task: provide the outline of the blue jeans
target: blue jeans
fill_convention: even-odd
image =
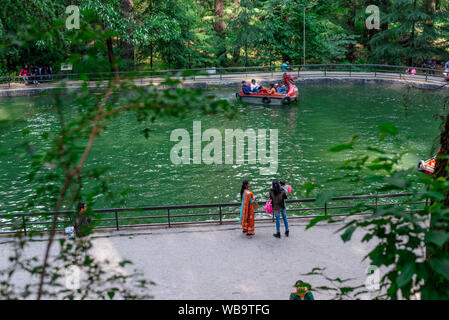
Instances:
[[[286,208],[285,208],[278,211],[274,211],[276,223],[276,232],[279,233],[280,233],[280,214],[282,214],[282,216],[284,223],[285,227],[285,231],[287,231],[289,230],[287,218],[286,212]]]

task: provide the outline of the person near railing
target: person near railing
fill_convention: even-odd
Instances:
[[[298,280],[295,284],[295,286],[293,286],[297,289],[291,293],[289,299],[290,300],[314,300],[314,297],[312,292],[307,288],[302,280]]]
[[[287,60],[285,61],[281,64],[282,73],[283,72],[289,72],[290,68],[289,65],[289,61]]]
[[[79,202],[77,208],[77,214],[75,218],[73,220],[74,230],[77,238],[83,238],[85,237],[90,233],[91,229],[90,225],[91,219],[86,213],[87,209],[87,204],[83,202]]]
[[[280,231],[280,213],[285,207],[285,200],[287,197],[285,190],[281,188],[279,182],[276,178],[272,183],[272,187],[269,193],[269,198],[272,202],[272,206],[276,221],[276,233],[272,235],[277,238],[281,238]],[[289,234],[287,218],[283,214],[283,218],[285,227],[286,237]]]
[[[434,71],[436,67],[437,62],[436,62],[435,58],[433,58],[427,62],[429,68],[433,70],[431,70],[429,71],[429,75],[431,75],[435,76],[435,71]]]
[[[251,185],[248,180],[244,180],[241,189],[240,193],[241,199],[241,206],[239,223],[242,225],[242,232],[247,234],[247,236],[251,236],[255,234],[255,208],[257,205],[254,195],[249,189]]]
[[[289,232],[287,216],[286,211],[287,213],[287,207],[284,199],[284,207],[281,211],[282,216],[285,226],[285,230],[286,228],[285,234],[288,238],[289,235]],[[291,192],[291,186],[287,185],[286,186],[285,180],[280,180],[280,182],[279,182],[281,187],[285,192],[287,194]]]
[[[42,68],[41,73],[41,77],[43,81],[50,81],[52,78],[52,68],[47,65],[46,65]]]
[[[21,70],[19,74],[19,76],[21,76],[26,83],[28,80],[29,75],[30,77],[30,68],[26,63],[25,65]]]
[[[416,70],[414,64],[412,67],[407,69],[406,72],[407,74],[414,75],[416,74]]]

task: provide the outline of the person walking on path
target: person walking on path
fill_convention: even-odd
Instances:
[[[86,215],[87,207],[86,203],[82,202],[79,202],[77,207],[78,211],[77,215],[74,220],[74,229],[75,233],[78,238],[82,238],[88,235],[90,231],[89,225],[91,221],[90,217]]]
[[[272,235],[277,238],[281,238],[280,231],[280,212],[283,211],[283,217],[285,228],[285,235],[287,236],[289,235],[288,224],[287,220],[286,215],[283,210],[285,207],[285,200],[287,197],[285,190],[281,188],[279,182],[276,178],[272,183],[272,189],[270,190],[269,197],[272,202],[272,206],[276,221],[276,233]]]
[[[242,204],[241,202],[240,218],[239,222],[242,226],[242,230],[247,236],[251,236],[255,234],[254,230],[255,218],[255,211],[254,213],[255,205],[255,199],[253,193],[249,189],[251,185],[248,180],[243,181],[240,193]]]
[[[312,292],[305,286],[303,281],[302,280],[298,280],[295,285],[296,289],[296,290],[291,293],[289,299],[290,300],[314,300],[314,297]]]

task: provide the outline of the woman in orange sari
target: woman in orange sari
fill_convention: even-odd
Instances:
[[[255,234],[254,231],[254,222],[255,216],[254,209],[255,201],[253,193],[249,191],[250,183],[249,181],[245,180],[242,184],[240,195],[241,195],[242,202],[240,214],[240,224],[242,225],[243,233],[246,233],[247,236],[251,236]]]

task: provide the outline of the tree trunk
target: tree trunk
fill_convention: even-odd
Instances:
[[[153,43],[151,40],[150,45],[150,68],[152,71],[153,67]],[[150,15],[152,18],[153,14],[153,0],[150,0],[150,4],[149,2],[150,8]]]
[[[413,20],[411,33],[410,38],[410,46],[411,50],[409,51],[413,52],[415,38],[415,34],[416,24]],[[410,56],[408,59],[408,65],[411,66],[413,65],[413,57]],[[416,10],[417,0],[414,0],[413,9],[414,13]]]
[[[214,10],[215,20],[214,29],[218,38],[218,46],[216,56],[218,65],[222,67],[225,57],[226,49],[223,44],[224,42],[224,32],[226,25],[223,19],[224,17],[224,0],[214,0]]]
[[[429,15],[433,16],[435,14],[436,10],[436,0],[426,0],[426,11]],[[426,20],[426,25],[431,28],[433,28],[434,24],[434,22],[433,18],[427,21]]]
[[[121,41],[120,45],[122,49],[123,53],[123,57],[133,65],[134,65],[134,45],[131,43],[125,41]],[[131,15],[133,11],[133,0],[120,0],[122,6],[123,14],[126,15]],[[132,32],[130,29],[130,33]]]
[[[113,46],[112,39],[113,38],[109,37],[106,42],[107,44],[107,48],[109,61],[111,69],[111,72],[113,72],[117,78],[118,75],[118,68],[116,63],[114,54],[113,50]]]
[[[233,57],[232,62],[235,64],[237,64],[240,59],[241,53],[241,49],[240,45],[236,45],[233,50],[233,54],[232,55]],[[237,8],[241,7],[240,6],[240,0],[235,0],[234,2]]]
[[[354,33],[355,25],[355,19],[357,7],[357,0],[351,0],[352,4],[352,9],[349,18],[348,22],[348,26],[352,33]],[[348,47],[347,58],[351,64],[352,63],[354,62],[354,46],[351,42]]]

